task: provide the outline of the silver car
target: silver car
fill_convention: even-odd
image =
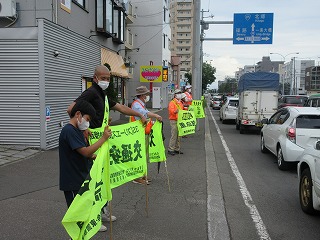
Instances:
[[[288,167],[288,162],[295,162],[299,161],[298,158],[306,148],[313,146],[318,139],[320,139],[320,108],[304,107],[286,107],[279,110],[267,120],[263,119],[262,123],[265,123],[261,131],[261,151],[265,153],[269,151],[277,157],[278,168],[285,171]]]
[[[213,109],[220,109],[221,105],[220,105],[222,100],[222,96],[214,96],[212,99],[211,105]]]

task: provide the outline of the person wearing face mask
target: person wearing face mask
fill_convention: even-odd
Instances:
[[[174,92],[174,97],[169,103],[168,110],[171,129],[171,135],[168,148],[168,153],[171,155],[179,154],[183,154],[180,150],[180,138],[178,135],[178,129],[177,125],[178,115],[179,110],[183,110],[183,104],[181,103],[182,93],[180,89],[176,89]]]
[[[106,95],[105,90],[109,87],[110,79],[111,75],[109,70],[105,65],[100,65],[95,68],[93,79],[92,86],[85,90],[74,102],[70,104],[67,110],[68,114],[70,115],[72,109],[76,102],[84,100],[88,102],[93,106],[96,111],[96,115],[90,119],[90,129],[96,129],[101,127],[105,116],[105,111],[109,116],[110,109],[118,111],[126,115],[140,117],[144,126],[147,122],[146,117],[141,114],[124,105],[115,102],[108,98],[108,107],[106,107],[105,99]],[[110,216],[105,207],[102,210],[102,221],[116,221],[116,216]],[[89,135],[92,133],[88,130],[84,130],[83,133],[86,139],[89,139]],[[99,231],[106,231],[108,227],[102,225]]]
[[[70,113],[70,118],[69,123],[62,128],[59,138],[59,167],[60,171],[59,182],[59,187],[64,193],[68,208],[77,194],[82,184],[85,180],[90,171],[90,164],[91,158],[94,153],[111,135],[111,131],[107,125],[100,139],[92,145],[88,146],[87,145],[82,131],[86,130],[89,126],[89,121],[96,116],[96,112],[92,105],[85,101],[77,101]]]
[[[185,90],[184,94],[186,95],[185,100],[185,102],[189,107],[192,103],[192,99],[193,101],[192,94],[192,87],[191,85],[187,85],[185,88]]]
[[[147,118],[154,118],[159,121],[162,121],[162,117],[159,115],[155,113],[151,112],[146,108],[146,104],[150,99],[150,91],[144,86],[140,86],[136,88],[136,98],[131,105],[132,109],[138,112]],[[133,183],[141,184],[145,184],[145,183],[149,184],[150,178],[146,183],[146,179],[147,178],[144,177],[133,180]],[[140,119],[139,117],[135,117],[131,116],[130,118],[130,122],[135,121]]]

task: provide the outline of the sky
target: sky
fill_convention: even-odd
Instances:
[[[241,67],[245,65],[252,65],[262,60],[262,56],[270,56],[271,61],[283,61],[283,57],[279,55],[275,54],[270,55],[271,52],[280,54],[284,56],[288,55],[285,59],[286,62],[290,61],[292,57],[296,56],[300,60],[314,60],[317,65],[320,61],[320,0],[308,0],[304,1],[298,0],[201,0],[201,9],[208,12],[204,12],[204,21],[233,21],[233,17],[234,13],[274,13],[273,26],[273,39],[272,44],[235,44],[234,46],[232,41],[203,41],[204,62],[206,61],[216,68],[216,82],[212,84],[209,88],[217,88],[217,81],[224,80],[225,76],[229,76],[234,77],[235,72]],[[210,24],[209,30],[205,30],[205,38],[233,38],[233,24],[224,25]],[[299,55],[291,54],[289,54],[299,52]]]

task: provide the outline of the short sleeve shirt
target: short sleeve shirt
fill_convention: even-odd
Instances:
[[[85,139],[82,131],[75,127],[71,124],[66,124],[63,128],[60,134],[59,139],[59,157],[60,179],[59,184],[60,190],[65,191],[71,191],[73,190],[78,191],[86,178],[90,171],[90,160],[86,157],[77,152],[77,148],[86,147]]]
[[[93,82],[92,86],[84,91],[75,101],[76,102],[79,100],[84,100],[88,102],[95,108],[96,112],[96,116],[90,122],[90,128],[97,128],[102,126],[103,118],[104,120],[105,104],[105,94],[103,90],[94,82]],[[108,98],[109,108],[115,107],[116,103]]]
[[[147,115],[149,111],[147,109],[146,110],[145,103],[139,99],[136,99],[132,105],[131,108],[137,112],[138,112],[143,115],[143,116],[147,118]],[[135,120],[140,120],[140,117],[134,116]]]

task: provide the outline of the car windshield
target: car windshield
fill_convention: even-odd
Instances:
[[[214,97],[214,101],[220,101],[221,99],[221,97]]]
[[[296,120],[296,128],[300,128],[315,129],[320,129],[320,115],[300,115],[302,116],[298,116]]]
[[[304,104],[304,103],[307,99],[307,97],[302,97],[296,96],[294,97],[287,97],[285,102],[289,104]]]

